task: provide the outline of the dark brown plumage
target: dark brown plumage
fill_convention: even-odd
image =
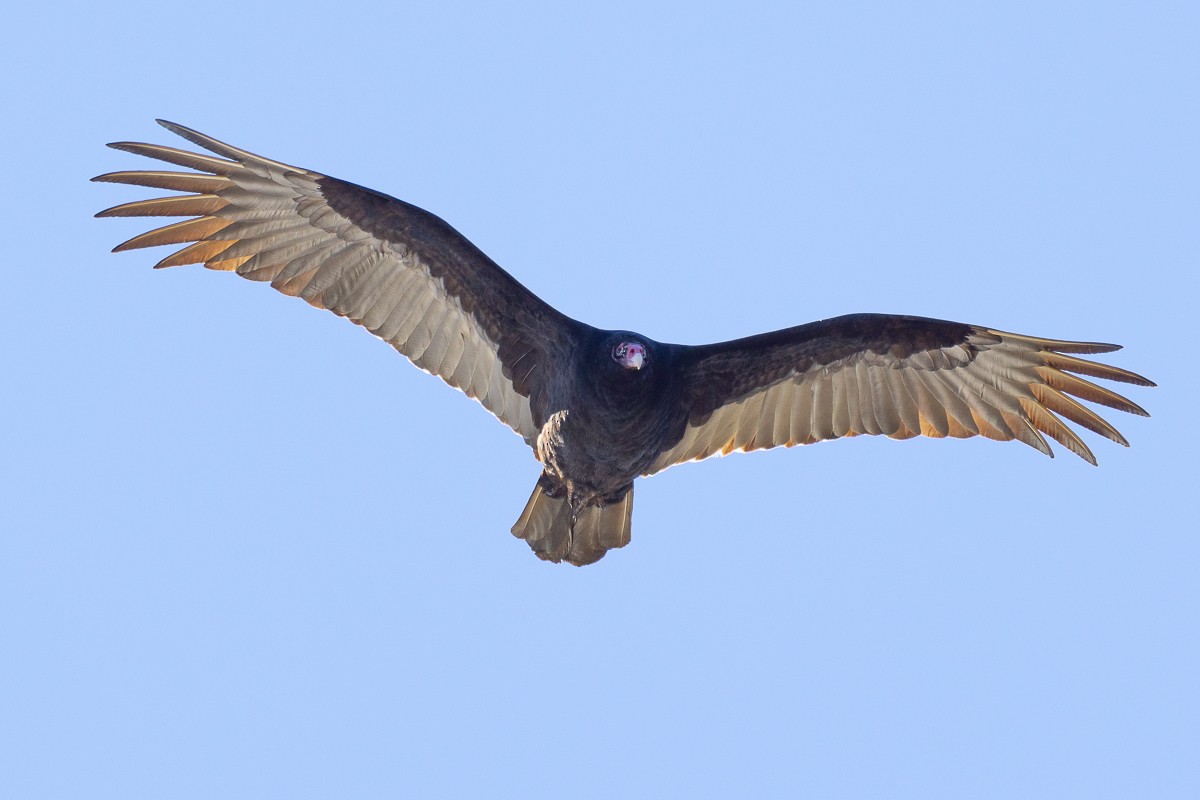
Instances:
[[[158,267],[198,263],[260,281],[359,323],[427,371],[474,398],[526,440],[544,466],[542,475],[512,531],[544,559],[587,565],[630,540],[633,480],[680,463],[738,450],[797,445],[858,434],[1016,439],[1052,456],[1044,433],[1094,465],[1090,450],[1063,418],[1127,446],[1115,428],[1071,396],[1143,416],[1138,404],[1076,375],[1153,386],[1140,375],[1076,357],[1116,350],[1116,345],[1040,339],[959,323],[905,316],[856,314],[718,344],[691,346],[658,343],[633,332],[600,330],[567,317],[537,298],[439,217],[378,192],[254,155],[173,123],[161,122],[169,130],[216,154],[220,158],[152,144],[118,143],[109,146],[198,171],[118,171],[94,178],[187,193],[115,206],[96,216],[184,216],[190,219],[144,233],[114,248],[119,251],[164,244],[189,244],[161,260]]]

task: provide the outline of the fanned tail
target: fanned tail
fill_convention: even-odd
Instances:
[[[610,549],[624,547],[631,539],[632,487],[615,501],[603,506],[587,506],[579,512],[573,526],[571,509],[564,490],[555,486],[543,475],[535,488],[524,510],[512,528],[512,533],[517,537],[525,540],[539,558],[557,563],[564,560],[578,567],[596,562]]]

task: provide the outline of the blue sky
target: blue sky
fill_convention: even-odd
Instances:
[[[11,10],[3,67],[6,232],[6,445],[0,452],[0,795],[25,798],[398,797],[1194,797],[1200,794],[1200,539],[1195,522],[1194,336],[1198,203],[1197,10],[1185,3],[676,4],[168,5]],[[721,340],[859,310],[950,318],[1035,335],[1124,343],[1108,361],[1148,375],[1161,388],[1127,390],[1153,418],[1107,413],[1134,445],[1127,450],[1084,432],[1101,466],[998,442],[860,439],[709,461],[638,482],[631,545],[585,570],[542,563],[508,533],[539,472],[524,444],[482,410],[347,322],[228,275],[190,267],[154,272],[155,252],[107,253],[142,224],[91,215],[145,191],[86,182],[92,175],[151,163],[101,146],[122,138],[178,144],[153,118],[172,119],[264,155],[372,186],[439,213],[539,295],[577,319],[685,343]]]

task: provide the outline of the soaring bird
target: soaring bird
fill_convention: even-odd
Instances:
[[[1038,338],[962,323],[902,315],[852,314],[722,343],[693,346],[661,343],[633,331],[602,330],[570,318],[543,302],[442,219],[420,208],[368,188],[259,156],[161,119],[160,124],[215,156],[155,144],[120,142],[108,146],[193,170],[189,172],[148,170],[110,172],[92,179],[184,193],[122,204],[98,213],[99,217],[178,216],[189,218],[136,236],[114,248],[114,252],[159,245],[185,245],[157,263],[156,268],[198,263],[256,280],[358,323],[425,370],[475,399],[525,440],[543,466],[537,485],[511,531],[545,560],[585,565],[630,542],[633,481],[677,464],[736,451],[805,444],[855,435],[981,437],[1020,441],[1052,457],[1046,435],[1094,465],[1093,453],[1063,418],[1128,447],[1115,427],[1073,397],[1146,417],[1137,403],[1078,375],[1153,387],[1154,383],[1133,372],[1077,357],[1118,350],[1117,345]]]

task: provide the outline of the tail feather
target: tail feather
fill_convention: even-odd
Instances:
[[[587,506],[580,512],[572,525],[571,509],[565,495],[553,496],[547,492],[547,488],[540,480],[522,513],[512,528],[512,533],[519,538],[525,539],[537,557],[557,563],[563,561],[579,566],[593,563],[603,557],[608,550],[625,546],[631,540],[632,486],[619,500],[603,506]]]

